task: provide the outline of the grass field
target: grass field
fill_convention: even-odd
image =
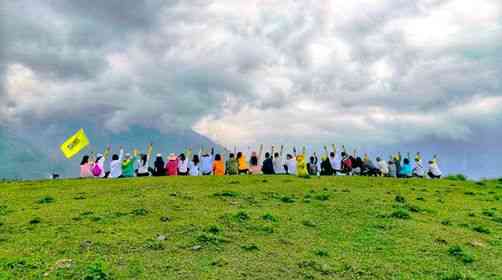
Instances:
[[[0,279],[502,279],[502,181],[466,182],[443,180],[402,180],[379,178],[340,177],[301,179],[294,177],[258,177],[192,177],[150,178],[115,180],[73,180],[0,183]]]

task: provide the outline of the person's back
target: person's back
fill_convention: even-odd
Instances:
[[[201,157],[200,170],[202,173],[202,175],[210,175],[212,174],[213,160],[212,156],[208,154],[206,154]]]
[[[213,160],[212,172],[214,176],[224,176],[225,174],[225,167],[224,162],[220,154],[216,154],[215,157],[214,162]]]
[[[246,174],[249,170],[248,164],[244,155],[240,152],[237,154],[238,166],[238,173],[241,174]]]
[[[442,174],[441,170],[439,168],[438,163],[434,160],[429,162],[429,171],[428,173],[429,177],[433,178],[441,178]]]
[[[274,166],[273,161],[269,154],[267,153],[265,156],[265,160],[263,161],[262,170],[263,174],[267,175],[271,175],[276,173],[274,171]]]
[[[302,177],[307,177],[308,175],[307,165],[305,161],[305,158],[303,154],[296,156],[296,170],[297,176]]]
[[[236,159],[235,160],[235,155],[231,153],[229,156],[229,159],[226,161],[225,166],[225,174],[228,175],[237,175],[238,173],[238,163]]]
[[[187,176],[188,174],[189,165],[189,161],[186,157],[184,153],[181,153],[178,160],[178,175],[183,176]]]
[[[337,156],[335,152],[331,152],[329,156],[329,160],[331,167],[331,168],[334,172],[338,171],[339,173],[342,169],[341,165],[341,161]]]
[[[110,163],[110,171],[109,178],[118,178],[122,176],[122,165],[123,153],[124,153],[123,149],[120,149],[120,155],[113,154],[115,155],[112,156],[112,160]]]
[[[381,174],[381,175],[386,176],[389,174],[389,167],[386,161],[379,158],[378,157],[377,162],[378,168]]]
[[[399,171],[399,177],[407,178],[408,177],[412,177],[412,172],[413,170],[410,162],[408,158],[405,158],[401,167]]]
[[[393,177],[397,177],[397,169],[394,161],[389,161],[388,164],[388,169],[389,171],[388,176]]]
[[[153,177],[154,176],[164,176],[166,175],[165,164],[164,159],[163,161],[162,156],[161,154],[157,154],[157,157],[154,163]]]
[[[274,156],[273,161],[272,159],[273,164],[274,174],[284,174],[285,172],[284,167],[284,163],[282,159],[282,158],[279,153],[275,153]]]
[[[421,178],[425,176],[425,170],[422,163],[421,159],[417,157],[415,160],[415,165],[413,169],[413,175]]]
[[[178,174],[178,159],[175,154],[171,153],[168,159],[168,161],[166,165],[166,172],[167,176],[177,176]]]
[[[314,157],[310,157],[310,161],[307,165],[308,174],[312,176],[313,176],[317,175],[318,171],[317,159]]]
[[[85,155],[82,160],[80,166],[80,178],[91,178],[95,176],[92,173],[91,168],[92,164],[89,161],[89,156]]]
[[[320,175],[323,176],[330,176],[334,174],[331,163],[330,164],[329,158],[326,157],[321,160],[321,168]]]
[[[130,154],[126,154],[125,158],[126,159],[122,161],[122,177],[134,177],[134,163],[136,160],[136,158],[131,156]]]

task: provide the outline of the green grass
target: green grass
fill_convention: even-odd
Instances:
[[[483,181],[483,185],[471,181],[431,180],[401,180],[381,178],[340,177],[303,179],[292,177],[210,177],[146,178],[115,180],[74,180],[0,183],[0,279],[388,279],[502,279],[502,200],[502,190],[500,181]]]

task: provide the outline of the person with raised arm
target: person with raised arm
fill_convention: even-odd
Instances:
[[[272,146],[273,162],[274,175],[275,174],[285,174],[284,163],[283,158],[283,154],[284,146],[282,145],[281,144],[279,152],[276,152],[274,146]]]
[[[307,165],[308,174],[312,176],[315,176],[319,174],[319,168],[318,164],[319,160],[316,152],[314,152],[313,156],[310,157],[309,162]]]
[[[192,157],[191,161],[189,163],[189,175],[192,176],[199,176],[201,175],[200,170],[200,160],[199,156],[201,152],[201,150],[200,149],[198,154],[193,154],[192,156],[192,149],[190,148],[188,152],[189,156],[188,155],[189,158]]]
[[[250,174],[254,175],[258,175],[261,174],[262,170],[260,162],[261,158],[261,154],[263,153],[263,145],[262,143],[259,147],[259,150],[257,154],[254,150],[251,154],[250,160],[249,169]]]
[[[400,178],[411,178],[413,175],[413,169],[411,165],[410,158],[410,153],[407,153],[407,156],[404,158],[403,163],[400,168],[399,175]]]
[[[387,162],[383,159],[379,157],[376,158],[377,163],[377,167],[379,170],[381,176],[385,176],[385,177],[389,175],[389,166]]]
[[[112,155],[112,159],[110,163],[110,172],[108,178],[118,178],[122,176],[122,162],[124,155],[124,151],[122,146],[120,146],[119,149],[119,155],[115,154]]]
[[[242,152],[238,152],[237,154],[238,168],[238,173],[239,175],[244,174],[248,174],[249,170],[248,161],[247,163],[246,157]]]
[[[414,177],[423,178],[425,177],[425,169],[422,162],[421,156],[419,152],[418,151],[415,157],[415,163],[413,169],[413,175]]]
[[[338,157],[337,153],[337,149],[336,144],[332,144],[332,150],[329,154],[329,159],[331,166],[331,168],[333,171],[332,175],[336,175],[337,173],[342,171],[341,162],[342,162],[340,158]],[[326,154],[327,152],[327,147],[325,146]]]
[[[181,176],[188,176],[189,174],[189,161],[185,153],[181,153],[178,158],[178,175]],[[187,150],[187,154],[188,156],[188,152]]]
[[[433,159],[429,161],[429,167],[428,176],[432,179],[439,179],[442,177],[442,173],[439,167],[438,158],[437,160],[437,155],[434,155]]]
[[[151,154],[153,150],[153,145],[151,142],[147,147],[147,151],[145,154],[141,154],[139,155],[138,164],[138,168],[136,172],[136,176],[140,177],[144,177],[151,176],[151,170],[149,166],[150,158],[151,158]]]
[[[105,171],[105,162],[110,152],[111,147],[107,146],[104,151],[103,154],[99,153],[97,154],[95,159],[94,162],[91,167],[91,171],[94,177],[101,178],[105,178],[107,174]]]
[[[344,145],[342,145],[342,160],[341,164],[342,172],[343,173],[347,175],[351,175],[352,169],[352,164],[353,162],[352,157],[347,151]]]
[[[134,168],[134,164],[137,160],[137,156],[139,152],[137,149],[132,150],[134,151],[132,157],[130,153],[126,153],[123,160],[121,165],[122,169],[122,173],[121,177],[129,178],[130,177],[134,177],[135,172]]]
[[[154,164],[154,168],[152,174],[152,175],[157,177],[166,175],[165,164],[161,153],[156,154],[156,158]]]
[[[320,175],[323,176],[330,176],[335,175],[335,171],[333,169],[330,156],[331,155],[329,151],[328,152],[328,148],[325,144],[323,147],[324,154],[321,158],[320,171]],[[332,154],[335,155],[335,153]]]
[[[204,151],[200,159],[201,161],[201,163],[200,170],[203,176],[207,176],[212,174],[213,165],[214,155],[214,148],[211,148],[210,154],[207,150],[202,150]]]

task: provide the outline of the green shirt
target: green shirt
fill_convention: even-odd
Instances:
[[[237,175],[238,173],[238,161],[235,159],[230,159],[226,161],[225,168],[225,174],[228,175]]]

